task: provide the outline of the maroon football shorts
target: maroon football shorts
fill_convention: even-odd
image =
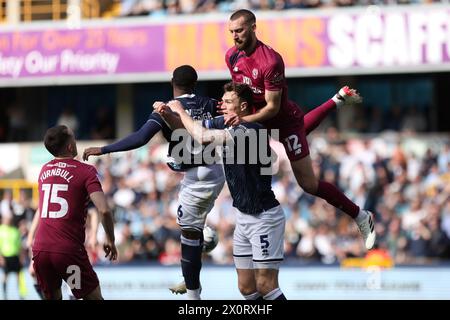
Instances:
[[[52,294],[56,289],[61,288],[62,280],[66,281],[69,285],[74,296],[78,299],[83,298],[99,286],[99,281],[97,275],[90,263],[86,252],[78,252],[73,254],[38,251],[33,255],[33,265],[39,286],[47,299],[53,299]]]
[[[299,160],[309,155],[309,149],[304,126],[304,114],[298,105],[291,101],[288,101],[288,105],[280,109],[278,115],[264,123],[267,128],[274,129],[279,129],[279,140],[283,145],[290,161],[294,161]]]

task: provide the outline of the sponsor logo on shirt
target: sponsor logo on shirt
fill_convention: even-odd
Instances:
[[[48,167],[54,167],[63,168],[76,167],[76,165],[72,165],[62,162],[58,162],[54,164],[47,164]]]

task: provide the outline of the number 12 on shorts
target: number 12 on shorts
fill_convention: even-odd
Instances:
[[[297,135],[293,134],[286,138],[285,137],[285,142],[290,152],[294,151],[296,155],[301,153],[301,148],[302,146],[300,142],[299,144],[299,140]]]

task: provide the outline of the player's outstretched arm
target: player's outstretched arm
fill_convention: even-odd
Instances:
[[[84,150],[83,155],[82,157],[84,161],[86,161],[88,160],[90,156],[98,156],[103,154],[101,150],[103,148],[99,147],[89,147]]]
[[[212,143],[217,144],[223,144],[227,139],[231,138],[230,134],[224,130],[210,130],[203,127],[199,121],[195,121],[187,114],[179,101],[173,100],[166,105],[169,106],[172,111],[178,113],[183,124],[183,125],[191,136],[200,144],[208,144]]]
[[[149,120],[137,131],[132,133],[126,137],[112,144],[101,147],[94,147],[86,148],[83,153],[83,160],[86,161],[88,160],[89,156],[97,156],[102,155],[108,153],[131,150],[136,149],[148,143],[155,134],[160,131],[162,127],[161,120],[154,117],[150,116]]]
[[[90,194],[90,198],[96,207],[101,218],[101,222],[105,231],[106,237],[104,245],[105,257],[109,257],[110,260],[117,260],[117,250],[115,244],[114,225],[112,216],[111,212],[107,203],[106,197],[104,193],[100,191],[97,191]]]
[[[181,128],[185,128],[180,118],[179,114],[172,111],[165,103],[160,101],[156,101],[153,105],[155,112],[157,112],[169,127],[173,130]]]

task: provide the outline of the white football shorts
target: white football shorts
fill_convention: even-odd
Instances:
[[[285,222],[285,215],[280,205],[256,215],[246,214],[236,210],[236,224],[233,239],[233,256],[236,269],[279,269],[280,264],[284,258],[284,244]]]
[[[182,230],[193,230],[202,231],[204,227],[207,214],[212,210],[215,201],[219,195],[224,185],[225,180],[223,168],[222,164],[215,164],[208,166],[201,166],[189,169],[182,180],[178,196],[179,200],[179,205],[177,213],[177,221]]]

